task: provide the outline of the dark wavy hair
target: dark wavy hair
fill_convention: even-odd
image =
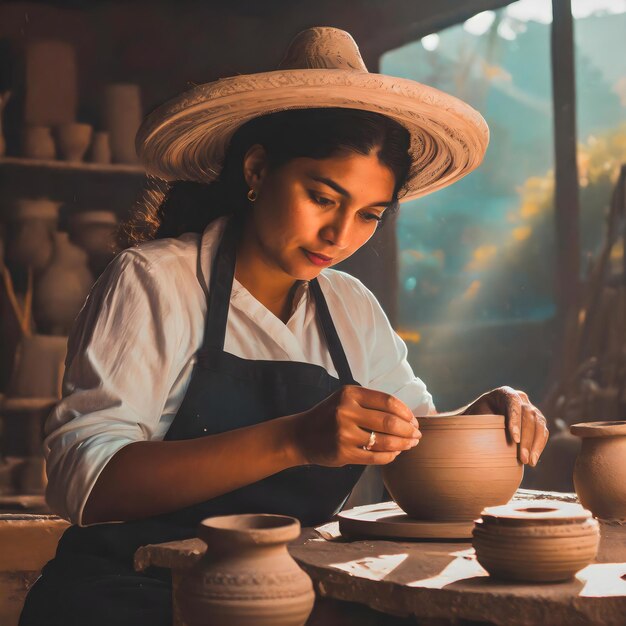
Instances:
[[[398,209],[398,196],[408,181],[412,160],[409,153],[410,135],[402,125],[390,118],[381,114],[356,109],[336,108],[310,108],[290,110],[267,114],[251,120],[240,127],[234,134],[230,142],[219,178],[210,183],[178,181],[169,184],[163,189],[158,181],[152,180],[145,189],[129,220],[123,227],[122,236],[128,243],[137,243],[144,240],[178,236],[186,232],[202,232],[211,221],[223,215],[244,216],[250,204],[246,196],[248,189],[243,172],[243,158],[253,144],[261,144],[266,150],[270,169],[275,169],[298,157],[322,159],[349,152],[367,155],[376,148],[379,161],[391,170],[396,180],[392,205],[382,214],[387,218]]]

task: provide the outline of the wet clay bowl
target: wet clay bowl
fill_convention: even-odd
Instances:
[[[199,525],[198,536],[208,545],[204,557],[188,570],[183,569],[176,593],[176,600],[185,624],[190,626],[303,626],[312,610],[315,596],[311,580],[290,555],[286,545],[300,535],[300,522],[289,516],[261,514],[246,514],[214,517],[206,519]]]
[[[626,421],[603,421],[601,422],[581,423],[570,426],[571,433],[582,439],[582,445],[575,464],[573,477],[575,489],[582,505],[591,510],[596,517],[608,520],[626,520]]]
[[[430,416],[417,418],[423,435],[418,446],[399,455],[395,461],[383,468],[383,476],[386,487],[399,506],[412,518],[417,520],[446,521],[474,520],[486,506],[505,504],[509,501],[521,483],[524,468],[518,459],[518,446],[508,436],[505,429],[505,417],[500,415],[461,415],[457,416]]]
[[[523,582],[555,582],[571,579],[576,573],[595,559],[599,542],[599,525],[588,510],[577,504],[546,500],[516,501],[503,506],[487,507],[482,513],[481,519],[476,521],[473,532],[473,544],[478,562],[495,578]]]

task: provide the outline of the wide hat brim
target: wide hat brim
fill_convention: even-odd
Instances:
[[[361,71],[338,69],[291,69],[236,76],[200,85],[185,92],[163,104],[146,117],[137,134],[136,143],[137,152],[149,174],[168,181],[187,180],[207,183],[217,179],[231,137],[240,126],[258,116],[290,109],[336,107],[359,109],[383,114],[399,122],[410,132],[413,164],[407,185],[400,193],[400,202],[417,198],[451,185],[478,167],[482,161],[489,141],[489,129],[481,114],[461,100],[434,88],[412,80]]]

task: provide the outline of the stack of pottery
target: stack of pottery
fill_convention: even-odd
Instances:
[[[232,515],[206,519],[200,524],[198,535],[208,546],[205,555],[197,564],[181,573],[173,582],[175,602],[175,615],[179,610],[186,626],[301,626],[306,623],[314,603],[314,592],[310,578],[296,563],[287,551],[287,543],[296,539],[300,533],[300,522],[295,518],[278,515]]]
[[[517,501],[504,506],[488,507],[482,512],[481,519],[476,521],[473,533],[473,544],[478,562],[494,577],[506,580],[530,582],[553,582],[571,579],[575,573],[593,561],[597,553],[599,541],[599,525],[588,510],[577,504],[545,500]]]
[[[461,520],[473,521],[486,506],[503,504],[509,501],[519,486],[523,473],[523,467],[518,459],[517,446],[507,435],[504,415],[459,415],[455,416],[431,416],[418,418],[423,436],[418,446],[399,455],[395,461],[383,468],[383,476],[386,487],[399,506],[413,519],[437,522]]]
[[[116,214],[110,211],[96,210],[83,210],[74,214],[69,221],[70,240],[81,248],[88,256],[90,269],[95,277],[99,276],[115,255],[117,248],[116,244],[117,218]]]
[[[571,433],[582,438],[582,446],[574,467],[574,484],[576,492],[582,504],[593,512],[596,517],[606,520],[626,521],[626,421],[604,421],[574,424],[571,428]]]

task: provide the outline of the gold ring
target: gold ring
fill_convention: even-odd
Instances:
[[[363,446],[363,449],[367,451],[371,451],[376,442],[376,435],[375,431],[372,431],[369,438],[367,445]]]

